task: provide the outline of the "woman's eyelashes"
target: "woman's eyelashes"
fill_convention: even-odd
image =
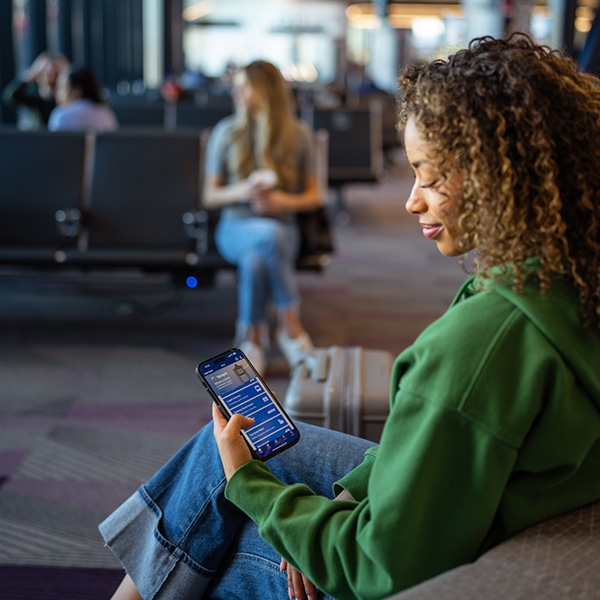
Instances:
[[[421,184],[420,188],[421,187],[423,189],[431,189],[436,187],[436,186],[440,187],[438,186],[439,180],[437,179],[427,184],[425,183]]]

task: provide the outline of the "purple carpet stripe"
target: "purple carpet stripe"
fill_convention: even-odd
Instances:
[[[90,402],[81,402],[73,405],[68,414],[69,423],[76,422],[83,426],[87,424],[97,426],[101,424],[114,429],[123,429],[134,432],[147,432],[171,434],[191,434],[200,428],[210,420],[210,401],[201,387],[198,391],[198,399],[191,402],[162,404],[158,403],[148,404],[140,404],[114,403],[97,405]]]
[[[4,451],[0,452],[0,477],[11,475],[21,463],[28,453],[26,450],[15,450],[11,451]]]
[[[0,600],[105,600],[111,596],[123,576],[122,571],[117,569],[100,569],[50,568],[22,566],[0,567]]]
[[[58,481],[46,480],[42,486],[39,480],[13,478],[5,484],[3,491],[12,494],[62,505],[66,507],[78,508],[101,514],[110,514],[123,500],[136,491],[139,485],[145,481],[136,481],[124,483],[106,482],[88,482]]]
[[[43,481],[47,479],[70,481],[103,481],[126,482],[147,478],[178,449],[189,439],[188,435],[174,436],[145,433],[134,433],[127,431],[116,431],[78,427],[62,426],[53,429],[45,440],[36,447],[23,462],[15,474],[18,477]]]

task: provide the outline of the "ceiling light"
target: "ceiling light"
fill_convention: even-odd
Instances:
[[[346,10],[346,16],[351,27],[365,29],[378,29],[381,25],[381,20],[378,14],[376,13],[374,5],[371,3],[359,3],[348,6]]]
[[[591,29],[592,23],[589,19],[581,17],[577,17],[574,24],[576,30],[582,33],[588,33]]]
[[[434,19],[439,22],[445,18],[452,17],[462,17],[463,13],[460,5],[446,4],[406,4],[389,4],[388,11],[387,21],[392,28],[401,29],[412,29],[416,19]],[[439,23],[433,26],[439,30]]]
[[[203,0],[192,5],[186,8],[182,12],[182,16],[185,21],[191,22],[197,20],[206,16],[215,10],[215,5],[213,0]]]
[[[421,39],[433,39],[437,38],[443,34],[445,30],[444,22],[441,19],[433,17],[428,17],[424,18],[418,17],[413,20],[412,27],[412,34]]]

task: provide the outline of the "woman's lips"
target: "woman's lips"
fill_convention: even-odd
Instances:
[[[425,237],[429,239],[434,239],[440,233],[443,228],[443,226],[439,224],[434,225],[430,225],[421,223],[422,230]]]

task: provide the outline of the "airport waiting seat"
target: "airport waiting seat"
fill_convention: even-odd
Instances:
[[[75,248],[78,216],[82,205],[82,194],[84,186],[84,171],[86,134],[78,132],[58,132],[52,133],[45,131],[26,132],[3,127],[0,131],[0,262],[16,265],[51,265],[62,261],[65,251]],[[60,221],[55,220],[58,212]]]
[[[302,111],[302,118],[315,130],[326,130],[329,134],[328,157],[328,184],[335,194],[335,208],[339,222],[346,221],[342,192],[343,185],[350,183],[375,183],[382,177],[384,170],[383,137],[381,105],[378,101],[371,101],[368,106],[355,108],[349,107],[324,108],[314,107]]]
[[[202,130],[212,128],[220,120],[232,114],[232,107],[226,104],[222,106],[198,106],[191,102],[182,102],[175,103],[174,125],[176,129],[189,129]]]
[[[384,168],[382,142],[381,107],[379,102],[371,102],[368,107],[354,108],[347,107],[327,108],[311,108],[302,112],[302,117],[314,130],[325,129],[329,135],[328,160],[329,169],[328,176],[329,185],[333,187],[350,182],[375,182],[381,177]]]
[[[393,600],[588,600],[600,597],[600,502],[596,502],[533,526],[485,553],[474,562],[458,567],[386,599]]]
[[[108,133],[78,133],[24,132],[14,129],[0,130],[0,265],[13,271],[15,266],[55,271],[70,274],[79,272],[88,274],[136,271],[136,277],[152,272],[169,274],[174,283],[183,282],[188,285],[188,276],[198,285],[211,285],[217,270],[234,268],[219,255],[214,243],[214,231],[219,215],[219,210],[207,210],[202,204],[204,156],[209,130],[166,131],[162,129],[130,128]],[[324,248],[324,243],[332,238],[321,235],[322,229],[306,227],[308,234],[297,264],[298,269],[321,271],[334,248]],[[316,152],[318,173],[322,189],[326,187],[326,133],[321,132]]]
[[[379,90],[372,90],[356,96],[352,96],[348,98],[348,105],[354,108],[368,109],[375,104],[379,104],[381,115],[382,141],[382,146],[384,155],[391,150],[402,147],[402,142],[397,127],[398,120],[397,107],[397,95]]]
[[[155,99],[149,99],[145,97],[120,97],[116,96],[109,99],[109,103],[116,116],[120,126],[124,128],[133,127],[153,127],[164,128],[166,125],[168,111],[166,104],[161,98]]]
[[[305,213],[298,213],[297,220],[300,233],[300,246],[298,255],[296,259],[296,268],[300,270],[309,270],[320,272],[329,264],[331,254],[335,253],[335,245],[333,231],[330,221],[329,211],[327,205],[328,198],[329,148],[329,132],[324,129],[319,129],[314,132],[314,154],[315,174],[317,179],[320,199],[320,207],[316,210]]]
[[[196,133],[145,131],[125,131],[97,134],[95,140],[79,238],[78,250],[67,254],[67,263],[91,266],[122,267],[129,266],[155,270],[166,269],[171,271],[195,266],[198,262],[198,238],[191,224],[184,223],[184,215],[199,208],[202,181],[200,147],[200,136]]]

